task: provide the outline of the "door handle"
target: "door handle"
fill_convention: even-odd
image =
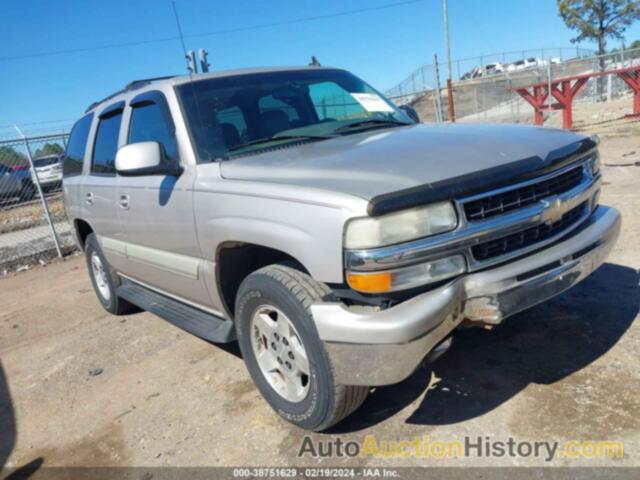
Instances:
[[[89,205],[93,205],[94,201],[94,197],[93,193],[89,192],[88,191],[85,195],[86,203]]]
[[[128,210],[130,205],[130,199],[129,195],[125,194],[121,195],[120,194],[119,203],[120,207],[125,210]]]

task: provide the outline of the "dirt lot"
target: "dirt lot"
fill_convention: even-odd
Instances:
[[[620,440],[625,444],[622,459],[565,459],[471,457],[462,459],[306,458],[297,457],[305,433],[281,421],[255,391],[235,346],[216,346],[191,336],[147,312],[118,318],[104,313],[93,293],[82,256],[0,279],[0,463],[8,458],[7,466],[19,467],[31,462],[55,465],[231,466],[236,465],[477,465],[617,465],[640,466],[640,372],[637,358],[640,342],[638,270],[640,266],[640,166],[619,166],[640,161],[640,125],[621,118],[595,119],[588,112],[576,119],[590,131],[601,131],[605,182],[601,202],[619,207],[624,219],[623,234],[607,263],[590,278],[562,296],[511,319],[492,331],[472,329],[457,333],[452,349],[434,364],[421,368],[403,384],[377,389],[358,412],[328,434],[312,434],[313,440],[362,440],[370,433],[383,440],[411,439],[425,435],[434,440],[457,440],[466,436],[537,441]]]
[[[0,205],[0,234],[8,233],[31,228],[35,226],[48,224],[44,216],[40,197],[34,199],[24,204],[6,202]],[[49,211],[55,222],[65,218],[64,206],[61,191],[50,192],[45,195]]]

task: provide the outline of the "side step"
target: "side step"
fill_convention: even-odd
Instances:
[[[199,337],[213,342],[224,343],[235,340],[235,332],[232,322],[217,316],[155,292],[126,279],[122,279],[122,285],[116,289],[116,294],[123,299],[170,322],[179,327]]]

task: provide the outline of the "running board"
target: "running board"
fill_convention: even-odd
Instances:
[[[190,306],[144,287],[129,280],[123,278],[121,286],[116,289],[116,294],[123,299],[170,322],[175,325],[201,338],[218,343],[225,343],[235,340],[235,332],[232,322],[194,307]]]

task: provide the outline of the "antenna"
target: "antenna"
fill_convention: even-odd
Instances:
[[[187,52],[186,45],[184,40],[184,36],[182,30],[175,2],[175,0],[172,0],[172,4],[173,10],[182,47],[185,58],[187,61],[187,68],[190,75],[192,75],[197,72],[196,68],[195,55],[193,51]]]
[[[203,73],[209,71],[210,64],[208,62],[208,58],[207,60],[208,53],[204,48],[200,48],[198,52],[199,54],[201,70]]]
[[[189,73],[190,80],[189,84],[193,94],[198,118],[201,129],[204,124],[199,102],[196,88],[194,87],[193,74],[196,73],[196,68],[195,53],[191,51],[187,53],[184,37],[181,27],[177,10],[175,0],[172,0],[172,5],[180,38],[184,55],[187,60],[187,66]]]
[[[321,65],[320,63],[314,55],[312,55],[311,60],[311,64],[310,62],[309,66],[317,67],[320,67]]]

